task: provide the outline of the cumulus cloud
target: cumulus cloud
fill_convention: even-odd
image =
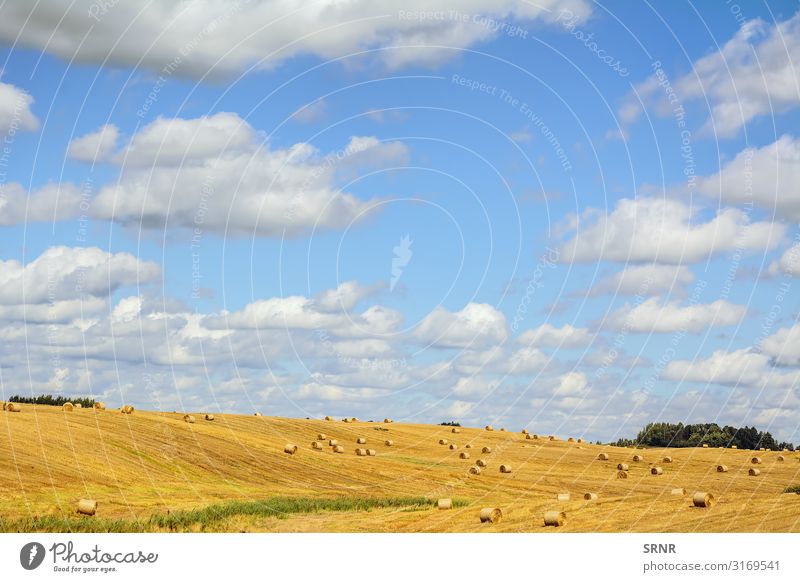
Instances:
[[[747,149],[737,154],[735,158],[724,165],[717,174],[699,179],[697,183],[698,191],[711,198],[730,204],[748,204],[753,203],[790,221],[800,221],[800,193],[797,188],[800,178],[800,140],[784,134],[775,142],[757,149]]]
[[[800,11],[790,18],[772,25],[760,19],[747,21],[720,50],[696,60],[689,72],[671,82],[677,97],[684,103],[695,100],[710,104],[711,116],[704,126],[705,133],[725,137],[732,137],[748,122],[759,116],[785,112],[800,105],[800,90],[797,83],[797,64],[800,60]],[[672,106],[667,101],[660,79],[654,75],[636,87],[639,97],[647,103],[654,104],[659,115],[672,115]],[[632,95],[621,108],[620,115],[629,121],[638,116],[637,97]]]
[[[669,265],[651,264],[628,266],[623,270],[601,280],[591,288],[589,294],[594,296],[604,294],[631,296],[639,295],[643,296],[667,294],[682,296],[684,292],[684,287],[694,281],[695,277],[688,267],[681,265]]]
[[[504,343],[508,334],[505,315],[489,304],[469,303],[460,311],[452,312],[442,307],[438,307],[421,321],[415,331],[415,336],[417,340],[435,347],[450,348],[463,348],[480,349]]]
[[[25,265],[13,260],[0,261],[0,304],[39,303],[56,300],[75,299],[85,294],[100,297],[106,296],[123,286],[132,286],[152,282],[160,276],[159,264],[140,260],[128,253],[111,254],[96,247],[78,248],[61,246],[49,248],[35,259]]]
[[[23,131],[36,131],[39,127],[39,122],[30,109],[34,101],[33,97],[21,89],[11,84],[0,82],[0,133],[9,136],[10,132]]]
[[[710,383],[737,386],[764,387],[795,387],[800,381],[800,373],[794,371],[786,373],[778,371],[772,364],[769,356],[749,349],[742,349],[731,352],[722,350],[714,352],[711,357],[692,361],[680,360],[669,363],[664,372],[664,377],[674,380]]]
[[[800,242],[787,249],[778,260],[772,262],[768,268],[768,274],[773,276],[782,275],[788,275],[794,277],[800,277]]]
[[[694,263],[705,260],[711,256],[738,249],[762,252],[777,246],[785,231],[785,225],[773,222],[751,222],[746,212],[733,208],[722,208],[710,220],[703,222],[689,205],[674,199],[641,197],[634,199],[620,199],[611,213],[588,209],[577,223],[579,225],[573,238],[562,245],[560,257],[561,262],[582,262],[604,260],[623,262],[654,262],[672,264]]]
[[[314,299],[316,306],[323,311],[349,311],[355,308],[358,303],[367,298],[373,295],[385,287],[385,283],[378,283],[374,285],[366,286],[362,286],[356,280],[352,280],[341,283],[334,289],[325,290],[317,295]]]
[[[72,140],[68,146],[67,154],[70,158],[81,161],[92,163],[104,162],[109,160],[114,152],[119,138],[119,129],[115,126],[111,124],[107,124],[93,132]]]
[[[82,194],[80,188],[68,182],[58,184],[48,184],[29,193],[20,183],[11,183],[1,190],[4,196],[0,196],[0,226],[9,226],[31,222],[52,222],[72,219],[81,215],[81,208]]]
[[[735,325],[744,317],[746,310],[744,306],[732,304],[723,300],[718,300],[708,304],[696,304],[684,306],[674,301],[665,302],[657,297],[653,297],[638,305],[632,306],[628,304],[610,314],[604,323],[612,329],[624,329],[636,333],[666,333],[684,331],[695,334],[699,334],[712,327]]]
[[[336,188],[336,172],[348,167],[376,167],[404,163],[409,153],[402,143],[381,141],[371,136],[353,136],[342,150],[325,155],[308,143],[299,143],[285,149],[273,149],[259,142],[258,132],[235,113],[219,113],[194,119],[158,119],[141,129],[112,159],[122,167],[119,179],[103,187],[91,205],[92,217],[161,228],[166,224],[243,236],[269,236],[296,235],[309,230],[342,227],[364,215],[370,204]]]
[[[762,352],[772,358],[775,363],[784,366],[800,366],[800,323],[787,328],[782,328],[772,335],[764,339],[760,346]]]
[[[549,324],[545,323],[534,329],[526,331],[516,340],[520,343],[532,346],[543,346],[552,347],[571,348],[583,346],[590,344],[592,339],[588,329],[582,328],[577,328],[571,325],[567,324],[559,328],[553,326]]]
[[[51,53],[69,61],[115,64],[125,66],[143,66],[159,72],[168,64],[177,65],[173,74],[201,76],[211,73],[229,74],[240,73],[250,67],[271,68],[297,55],[312,55],[325,59],[332,59],[367,49],[390,47],[407,47],[376,52],[372,57],[391,68],[414,64],[435,65],[457,55],[457,51],[431,47],[449,46],[459,49],[496,37],[498,32],[487,19],[419,18],[432,10],[430,4],[420,0],[359,0],[343,3],[330,0],[303,5],[267,0],[190,4],[161,0],[148,2],[144,7],[123,2],[113,4],[81,0],[66,5],[54,0],[32,3],[7,2],[0,5],[0,39]],[[467,6],[455,0],[448,0],[434,7],[445,15],[448,10],[505,20],[554,22],[562,8],[569,10],[583,21],[591,12],[589,4],[583,0],[543,0],[533,3],[516,0],[479,0]],[[169,23],[169,34],[163,34],[165,23]]]

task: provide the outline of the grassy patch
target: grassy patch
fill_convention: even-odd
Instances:
[[[784,489],[784,493],[793,493],[800,494],[800,485],[793,485],[795,486],[786,487],[788,488]]]
[[[272,499],[253,501],[232,501],[208,506],[200,509],[177,511],[166,514],[156,514],[142,521],[118,519],[89,518],[48,516],[12,521],[0,521],[0,532],[61,532],[65,533],[98,532],[120,533],[125,532],[187,531],[198,525],[200,529],[236,517],[277,518],[282,519],[294,514],[315,513],[327,511],[338,512],[357,512],[390,508],[432,508],[437,501],[422,497],[357,498],[348,497],[324,499],[277,497]]]

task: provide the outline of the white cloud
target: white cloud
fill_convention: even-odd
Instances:
[[[285,3],[279,0],[261,0],[194,4],[155,0],[143,6],[122,2],[107,5],[90,0],[80,0],[66,5],[54,0],[45,0],[34,4],[5,2],[0,7],[0,39],[53,53],[66,60],[145,67],[157,71],[177,61],[177,74],[200,76],[210,73],[241,73],[251,66],[269,69],[294,56],[308,54],[330,59],[371,48],[408,46],[401,49],[378,51],[371,57],[391,67],[415,64],[434,65],[456,56],[459,51],[425,47],[450,46],[457,49],[496,37],[499,33],[489,25],[471,19],[429,18],[421,19],[415,15],[431,13],[431,5],[423,0],[356,0],[344,3],[330,0],[308,4]],[[467,5],[456,0],[436,4],[436,11],[484,15],[498,20],[554,22],[560,9],[568,9],[583,20],[590,14],[589,4],[583,0],[542,0],[532,3],[515,0],[477,0]],[[170,33],[163,34],[166,22]]]
[[[777,364],[787,366],[800,366],[800,322],[791,327],[779,329],[777,332],[763,340],[760,347],[763,353],[773,358]]]
[[[0,198],[0,226],[8,226],[30,222],[52,222],[72,219],[81,215],[81,192],[79,188],[67,182],[59,184],[48,184],[32,192],[28,193],[24,187],[18,183],[10,183],[0,190],[3,194]]]
[[[69,145],[67,151],[67,155],[73,159],[86,162],[93,163],[108,161],[111,157],[116,147],[119,136],[119,130],[115,125],[108,124],[103,126],[91,133],[72,140]]]
[[[39,121],[33,114],[30,108],[34,100],[28,93],[11,84],[0,82],[0,131],[4,138],[18,131],[36,131],[39,127]]]
[[[581,372],[576,372],[572,371],[565,374],[560,377],[558,386],[554,395],[561,397],[584,397],[587,393],[588,381],[586,375]]]
[[[325,290],[317,295],[314,299],[316,306],[323,311],[349,311],[355,308],[360,301],[375,294],[376,292],[385,287],[385,284],[380,283],[370,286],[361,286],[356,280],[352,280],[341,283],[334,289]]]
[[[520,343],[532,346],[543,346],[552,347],[571,348],[583,346],[591,344],[592,338],[587,328],[577,328],[571,325],[567,324],[559,328],[553,326],[549,324],[545,323],[534,329],[526,331],[516,340]]]
[[[272,149],[258,141],[258,133],[245,121],[230,112],[193,119],[159,119],[141,129],[113,159],[123,167],[118,180],[103,187],[91,204],[91,217],[160,228],[166,225],[244,236],[268,236],[297,235],[313,228],[321,229],[342,227],[367,214],[370,203],[341,190],[335,185],[337,170],[403,164],[409,155],[404,143],[382,141],[370,136],[353,136],[342,151],[323,155],[310,143],[299,143],[284,149]]]
[[[133,286],[151,282],[160,276],[160,268],[156,263],[142,261],[127,253],[110,254],[98,248],[76,248],[60,246],[49,248],[34,260],[24,265],[15,260],[0,261],[0,303],[8,305],[25,303],[34,304],[55,301],[77,299],[84,295],[106,297],[122,286]]]
[[[507,328],[505,316],[489,304],[469,303],[461,310],[457,312],[451,312],[442,307],[438,307],[422,320],[415,331],[415,336],[418,341],[423,342],[435,347],[481,349],[503,343],[507,340]]]
[[[771,212],[776,212],[778,216],[793,221],[800,221],[800,192],[796,186],[800,181],[800,140],[784,134],[775,142],[757,149],[747,149],[741,152],[724,166],[719,173],[708,177],[700,178],[697,183],[698,191],[715,200],[731,204],[748,204],[753,203]]]
[[[715,351],[710,358],[691,361],[687,360],[674,361],[668,364],[664,373],[664,377],[673,380],[710,383],[737,386],[764,387],[783,388],[795,386],[800,382],[800,374],[796,371],[785,373],[778,371],[772,366],[769,356],[746,349],[742,349],[731,352]]]
[[[680,296],[684,295],[684,286],[693,282],[695,278],[689,267],[678,265],[668,265],[650,264],[629,266],[622,270],[600,281],[591,288],[589,295],[609,294],[631,296],[640,295],[644,296],[666,294],[676,295]]]
[[[778,260],[771,263],[768,269],[768,273],[773,276],[782,275],[788,275],[794,277],[800,277],[800,242],[787,249]]]
[[[711,327],[734,325],[740,322],[746,312],[746,307],[739,305],[735,305],[723,300],[718,300],[708,304],[697,304],[682,306],[676,301],[664,302],[659,297],[653,297],[635,306],[626,305],[610,314],[606,320],[606,324],[613,329],[625,329],[634,333],[666,333],[684,331],[698,335]]]
[[[575,237],[562,245],[560,260],[566,262],[581,262],[603,260],[622,262],[639,262],[643,261],[676,264],[700,262],[711,256],[739,248],[752,251],[763,251],[775,247],[785,232],[785,225],[772,222],[751,222],[747,214],[739,209],[723,208],[707,222],[700,221],[691,207],[676,199],[640,197],[636,199],[620,199],[610,214],[594,210],[588,210],[576,224]]]
[[[724,137],[734,136],[742,126],[759,116],[785,112],[800,104],[800,90],[797,83],[797,64],[800,60],[800,12],[787,20],[771,25],[759,19],[746,22],[720,50],[697,60],[691,68],[691,72],[672,81],[676,96],[683,103],[695,100],[711,105],[711,117],[703,127],[706,133]],[[667,103],[666,94],[657,77],[653,76],[636,88],[639,95],[646,102],[655,103],[658,114],[671,115],[673,106]],[[625,119],[630,120],[636,117],[636,98],[632,95],[619,112]]]

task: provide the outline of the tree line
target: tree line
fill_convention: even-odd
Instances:
[[[80,404],[85,408],[92,408],[95,403],[94,399],[83,397],[71,398],[73,397],[47,395],[43,394],[38,396],[26,397],[15,395],[10,397],[9,402],[24,404],[34,404],[60,406],[68,402],[75,404]]]
[[[736,446],[740,449],[749,449],[756,450],[763,448],[770,450],[795,450],[794,444],[786,442],[779,442],[767,431],[761,431],[756,428],[747,426],[740,428],[729,426],[721,427],[714,423],[697,424],[669,423],[660,422],[647,424],[637,435],[635,439],[620,439],[614,444],[618,446],[687,447],[700,447],[705,444],[714,447],[722,446],[727,447]]]

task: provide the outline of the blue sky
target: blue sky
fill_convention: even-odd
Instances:
[[[3,321],[2,393],[90,394],[110,402],[151,408],[306,416],[334,415],[430,422],[453,420],[604,439],[629,436],[650,420],[754,424],[795,442],[799,399],[800,198],[794,186],[800,175],[799,13],[794,2],[698,4],[565,1],[440,3],[392,2],[311,3],[291,12],[267,0],[251,2],[115,4],[6,3],[0,13],[0,315]]]

